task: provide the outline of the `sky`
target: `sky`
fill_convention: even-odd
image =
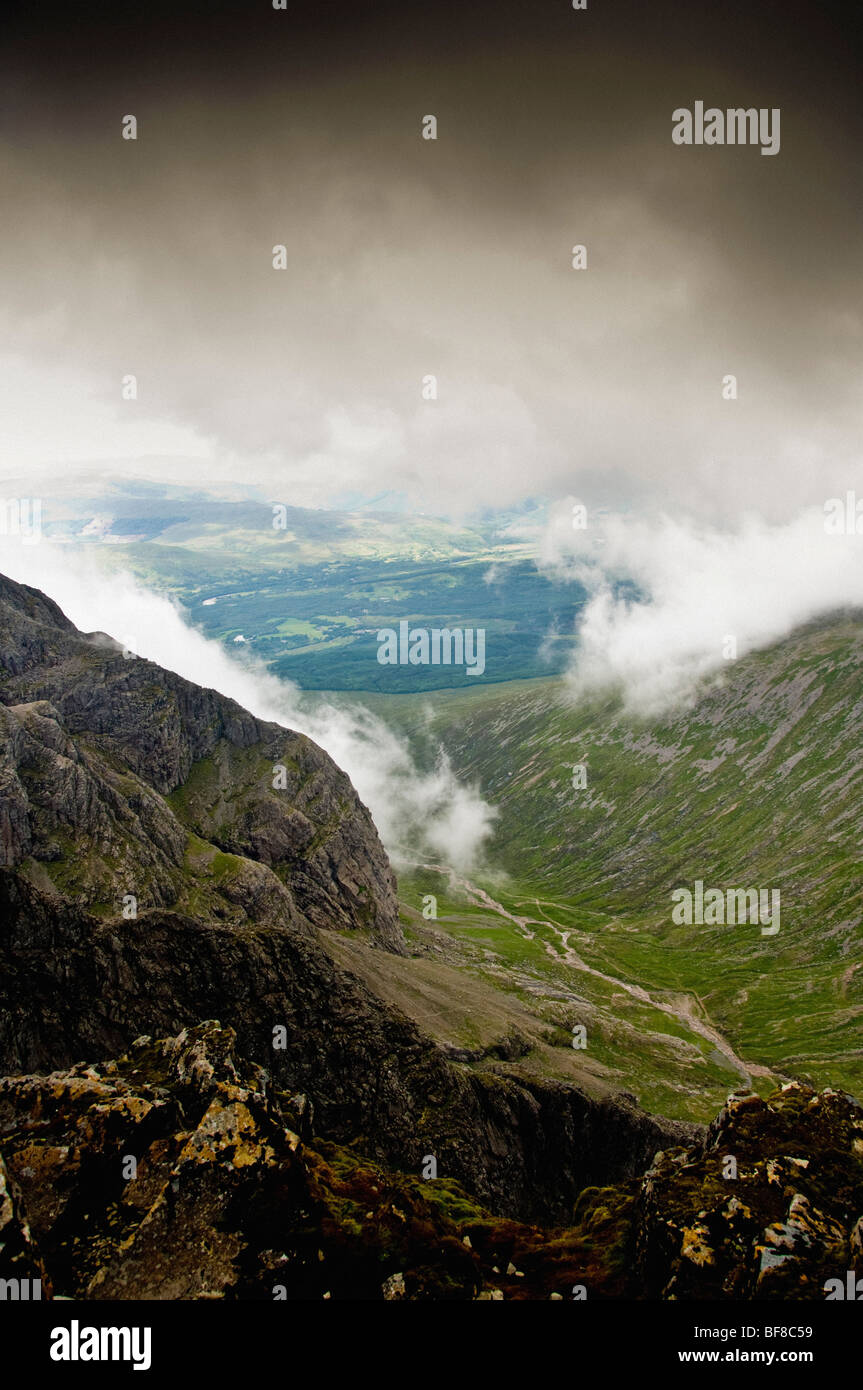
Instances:
[[[395,492],[420,509],[450,515],[535,497],[576,498],[643,517],[659,510],[703,524],[735,527],[748,512],[782,525],[859,479],[861,312],[860,23],[832,4],[592,1],[580,12],[563,0],[493,3],[289,3],[49,4],[13,6],[0,66],[0,124],[4,211],[0,245],[0,483],[9,492],[93,471],[191,482],[244,480],[293,505],[325,506],[337,497]],[[750,146],[678,147],[671,139],[673,110],[696,103],[781,110],[781,149],[773,158]],[[572,268],[572,246],[587,246],[587,269]],[[137,117],[137,140],[122,139],[123,116]],[[436,116],[437,140],[422,139],[423,117]],[[123,400],[121,381],[135,375],[138,399]],[[272,247],[286,246],[286,269],[273,269]],[[737,377],[737,399],[723,399],[723,378]],[[427,376],[437,378],[437,399],[422,398]]]
[[[570,682],[574,697],[619,684],[634,713],[653,715],[693,694],[722,664],[729,634],[741,656],[823,613],[863,604],[863,537],[825,532],[824,502],[863,489],[861,110],[862,19],[834,2],[641,0],[458,0],[364,4],[335,0],[250,1],[9,4],[0,58],[0,501],[137,478],[210,488],[249,487],[285,505],[324,508],[384,496],[409,509],[455,518],[542,500],[546,520],[523,523],[544,570],[589,590]],[[3,570],[46,589],[86,630],[138,624],[154,658],[300,723],[349,770],[397,853],[400,824],[429,823],[428,851],[477,858],[492,829],[492,813],[446,764],[426,778],[397,741],[326,710],[302,710],[296,691],[244,686],[222,653],[185,640],[176,618],[131,580],[109,590],[84,559],[0,538]],[[696,106],[779,111],[779,147],[675,144],[675,113]],[[637,586],[637,602],[614,600],[621,578]],[[379,778],[368,752],[375,739],[387,750]],[[573,505],[588,507],[587,531],[572,527]],[[133,115],[137,139],[122,138]],[[433,115],[437,139],[422,138]]]

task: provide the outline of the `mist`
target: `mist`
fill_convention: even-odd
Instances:
[[[460,783],[442,746],[433,772],[419,770],[406,742],[381,719],[360,706],[342,707],[273,675],[247,653],[237,659],[188,625],[179,604],[150,590],[128,573],[106,575],[91,556],[41,543],[30,547],[0,536],[0,570],[13,579],[45,591],[81,631],[105,631],[130,650],[202,686],[212,688],[233,699],[256,716],[302,732],[320,745],[347,774],[371,813],[383,843],[396,868],[403,868],[430,853],[462,873],[481,866],[496,814],[473,785]]]
[[[584,530],[572,530],[572,499],[556,508],[541,541],[540,567],[565,581],[577,579],[591,591],[578,626],[579,646],[566,677],[574,697],[619,690],[628,713],[651,718],[694,700],[703,681],[747,653],[782,639],[802,624],[844,608],[863,606],[863,536],[827,532],[823,508],[808,508],[786,525],[772,525],[753,513],[742,518],[736,526],[722,529],[663,514],[652,517],[616,514],[596,515]],[[636,588],[638,597],[622,597],[617,587],[623,580]]]

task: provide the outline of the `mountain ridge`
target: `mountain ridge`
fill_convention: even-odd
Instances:
[[[863,828],[863,702],[863,624],[858,613],[843,613],[799,628],[790,636],[730,663],[689,702],[649,721],[625,713],[618,697],[600,695],[575,701],[564,682],[551,680],[504,689],[440,693],[429,713],[405,697],[363,700],[407,736],[419,767],[427,766],[440,744],[498,813],[487,872],[471,877],[520,918],[565,972],[567,954],[668,1004],[683,998],[749,1062],[814,1086],[833,1085],[859,1094],[863,1085],[863,908],[858,867]],[[679,924],[672,921],[673,892],[701,880],[709,887],[781,890],[781,931],[763,938],[757,924]],[[639,1056],[618,1044],[613,1032],[637,1011],[634,1000],[613,1011],[576,964],[566,977],[600,1009],[591,1047],[617,1070],[639,1069]],[[418,905],[421,894],[436,894],[440,913],[475,939],[479,931],[476,909],[453,894],[446,874],[402,874],[401,897]],[[658,1110],[674,1101],[662,1071],[654,1067],[628,1085]],[[491,932],[482,944],[500,952],[500,936]],[[704,1105],[710,1115],[718,1099],[711,1088]],[[573,785],[574,767],[582,767],[582,786]]]
[[[481,1076],[451,1061],[402,1012],[387,1005],[329,957],[317,928],[324,925],[368,939],[369,950],[397,954],[405,949],[395,910],[394,879],[370,818],[342,772],[309,739],[258,721],[232,702],[75,630],[40,593],[5,581],[0,588],[0,643],[5,654],[0,694],[5,737],[2,791],[5,867],[0,870],[3,969],[0,978],[0,1070],[23,1072],[115,1056],[141,1034],[165,1036],[213,1017],[236,1030],[242,1056],[267,1070],[278,1086],[309,1092],[326,1133],[415,1172],[429,1153],[448,1174],[503,1211],[560,1215],[583,1185],[604,1176],[634,1174],[661,1144],[692,1136],[697,1128],[645,1114],[623,1096],[592,1097],[575,1087],[506,1070]],[[298,818],[322,829],[312,855],[297,834]],[[139,891],[133,914],[122,910],[135,874],[155,891]],[[269,783],[277,753],[288,770],[287,786],[276,792]]]

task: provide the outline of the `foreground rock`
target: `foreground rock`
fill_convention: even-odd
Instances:
[[[492,1218],[451,1181],[424,1181],[384,1170],[350,1149],[312,1138],[313,1116],[306,1096],[274,1092],[260,1069],[236,1062],[234,1032],[209,1021],[168,1040],[138,1039],[124,1058],[96,1066],[82,1065],[44,1077],[12,1077],[0,1082],[0,1148],[15,1188],[3,1211],[11,1240],[0,1248],[0,1278],[41,1271],[46,1297],[178,1299],[408,1298],[545,1297],[583,1273],[585,1254],[576,1235],[551,1243],[538,1229]],[[25,1261],[19,1232],[29,1230]]]
[[[497,1218],[449,1178],[424,1179],[375,1164],[357,1149],[319,1138],[314,1108],[305,1094],[277,1089],[261,1069],[238,1059],[234,1032],[210,1021],[164,1040],[141,1037],[120,1059],[42,1076],[9,1077],[0,1083],[0,1278],[41,1278],[45,1298],[480,1300],[657,1298],[823,1299],[825,1282],[863,1264],[863,1111],[848,1097],[795,1086],[768,1099],[732,1098],[704,1143],[659,1154],[645,1178],[583,1190],[562,1225],[552,1228]],[[737,1178],[723,1178],[732,1149],[738,1162]]]
[[[647,1296],[683,1299],[824,1298],[826,1280],[838,1278],[844,1283],[851,1268],[863,1279],[863,1107],[849,1095],[791,1083],[765,1100],[753,1094],[731,1098],[709,1130],[704,1145],[659,1152],[644,1180],[638,1206],[638,1274]]]

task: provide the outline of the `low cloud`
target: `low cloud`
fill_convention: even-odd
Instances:
[[[785,525],[772,525],[755,515],[744,516],[735,528],[717,529],[685,518],[612,515],[591,517],[585,530],[573,530],[571,499],[555,508],[540,544],[540,566],[561,579],[581,581],[591,593],[578,625],[579,646],[567,678],[576,697],[617,689],[630,713],[651,717],[693,699],[702,681],[728,665],[729,638],[735,643],[737,657],[783,638],[804,622],[843,608],[863,606],[863,536],[827,533],[823,509],[809,508]],[[632,585],[633,596],[621,596],[620,583]]]
[[[384,845],[398,867],[432,853],[463,873],[479,865],[496,814],[474,787],[458,781],[443,747],[432,773],[419,770],[405,740],[376,716],[359,706],[343,707],[276,677],[246,655],[241,660],[188,626],[181,609],[167,597],[150,591],[129,574],[105,574],[92,557],[44,542],[30,547],[0,536],[0,570],[16,580],[43,589],[82,631],[104,630],[132,650],[202,686],[218,690],[258,716],[302,732],[317,742],[350,777],[361,799],[369,807]]]

